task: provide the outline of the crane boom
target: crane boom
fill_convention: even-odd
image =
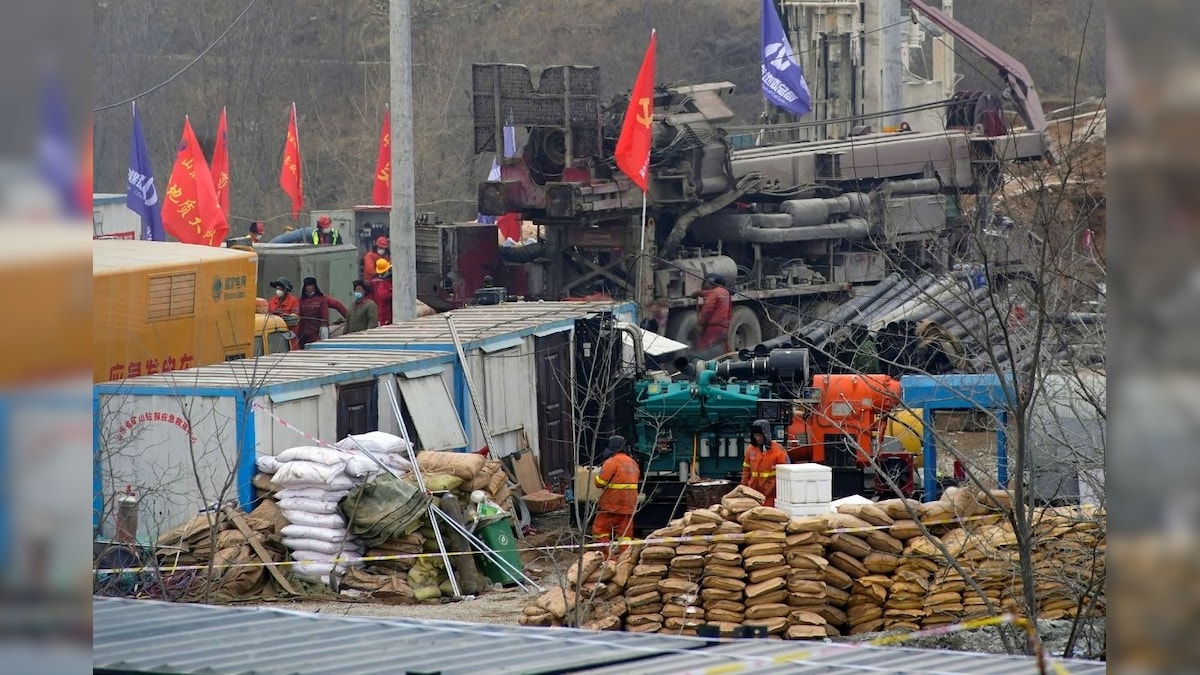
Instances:
[[[999,70],[1000,76],[1005,80],[1018,108],[1018,112],[1028,128],[1033,131],[1044,131],[1047,125],[1045,116],[1031,76],[1025,66],[1021,62],[952,17],[920,0],[903,0],[906,4],[924,16],[930,21],[952,35]]]

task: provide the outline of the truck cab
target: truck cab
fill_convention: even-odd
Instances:
[[[265,312],[264,302],[260,304],[260,311],[255,313],[254,326],[253,352],[255,357],[267,355],[284,353],[290,350],[290,329],[281,317]]]

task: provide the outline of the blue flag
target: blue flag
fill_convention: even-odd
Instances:
[[[152,170],[137,109],[134,102],[133,107],[132,140],[127,182],[127,207],[140,215],[142,220],[143,232],[141,238],[150,241],[165,241],[166,237],[162,222],[157,193]]]
[[[79,207],[77,192],[79,188],[79,168],[71,133],[66,96],[57,74],[52,74],[43,82],[42,101],[42,122],[36,148],[39,172],[46,183],[56,194],[63,212],[72,215],[84,215]]]
[[[802,68],[786,36],[772,0],[763,0],[762,13],[762,85],[764,94],[771,103],[797,116],[803,116],[811,111],[811,102],[809,89],[803,74]]]
[[[508,158],[515,156],[516,151],[515,144],[515,128],[511,126],[505,126],[503,130],[503,157]],[[499,181],[501,178],[500,166],[497,160],[493,157],[493,163],[487,181]],[[496,224],[496,216],[483,215],[479,214],[476,221],[480,223]]]

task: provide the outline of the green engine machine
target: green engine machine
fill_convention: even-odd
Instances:
[[[755,419],[766,419],[771,423],[776,440],[782,441],[792,418],[792,403],[819,400],[819,393],[804,385],[809,382],[809,355],[806,349],[775,349],[767,356],[739,362],[697,362],[687,367],[695,379],[679,380],[648,379],[634,383],[637,448],[649,458],[646,468],[648,475],[680,474],[678,480],[685,480],[688,474],[698,473],[707,478],[729,478],[737,480],[741,472],[745,447],[749,441],[749,426]]]

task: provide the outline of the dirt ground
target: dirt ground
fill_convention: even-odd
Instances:
[[[507,625],[516,625],[523,609],[541,594],[535,589],[528,593],[518,587],[504,588],[497,584],[483,593],[462,600],[408,605],[386,604],[368,599],[359,599],[342,596],[323,599],[262,601],[254,606],[301,612],[354,617],[427,619]],[[573,559],[568,547],[571,541],[566,510],[533,518],[533,529],[518,545],[526,574],[545,590],[558,583]]]
[[[506,588],[496,585],[480,595],[458,601],[408,605],[385,604],[367,599],[340,597],[324,599],[264,601],[256,605],[300,612],[347,616],[382,618],[410,618],[474,622],[515,626],[522,610],[538,596],[539,592],[528,593],[518,588]],[[558,584],[574,559],[577,541],[571,533],[566,509],[555,513],[534,516],[532,523],[533,529],[519,544],[526,573],[544,589]],[[975,421],[954,416],[939,417],[939,473],[952,475],[954,457],[945,447],[951,446],[967,457],[974,468],[995,477],[995,432],[981,431]]]

